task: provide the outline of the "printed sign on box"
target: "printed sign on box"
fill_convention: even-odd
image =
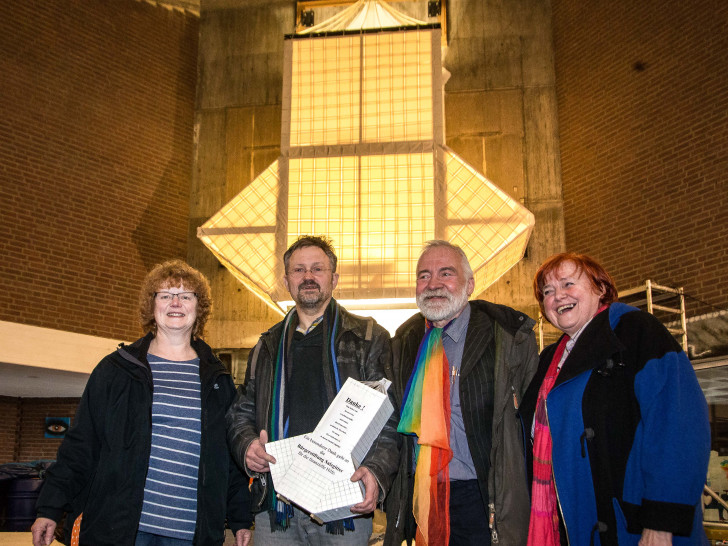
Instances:
[[[350,478],[365,456],[394,410],[386,393],[390,383],[386,378],[374,383],[365,383],[349,378],[343,386],[312,433],[265,444],[266,451],[277,459],[270,467],[274,486],[279,497],[300,507],[323,523],[351,517],[350,507],[363,501],[364,497],[363,489],[359,482],[351,482]]]

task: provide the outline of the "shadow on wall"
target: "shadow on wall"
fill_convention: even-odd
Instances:
[[[189,198],[189,179],[181,181],[172,172],[168,166],[162,176],[144,211],[139,218],[139,222],[132,234],[132,239],[141,260],[148,272],[154,265],[168,259],[177,258],[186,259],[188,224]]]
[[[163,160],[164,148],[168,149],[170,153],[165,169],[132,235],[132,240],[147,271],[159,262],[174,258],[186,259],[189,220],[191,177],[193,161],[193,134],[195,107],[196,79],[188,76],[197,73],[197,58],[196,53],[193,60],[194,68],[190,71],[188,61],[181,61],[177,63],[178,68],[176,78],[176,99],[169,123],[172,127],[172,132],[167,142],[160,143],[159,157]],[[194,43],[193,51],[197,52],[198,32],[198,25],[186,25],[186,34],[179,44],[178,59],[184,59],[190,55],[190,43]]]

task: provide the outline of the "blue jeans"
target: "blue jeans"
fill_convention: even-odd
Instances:
[[[269,514],[265,510],[255,516],[255,528],[253,540],[255,546],[279,546],[295,544],[314,546],[366,546],[372,533],[372,517],[358,517],[354,518],[355,531],[344,531],[344,535],[335,535],[326,532],[326,526],[317,524],[305,513],[294,507],[294,515],[290,520],[290,527],[285,531],[275,531],[271,532]]]
[[[142,531],[138,531],[136,537],[135,546],[193,546],[193,541],[189,540],[180,539],[158,535]]]

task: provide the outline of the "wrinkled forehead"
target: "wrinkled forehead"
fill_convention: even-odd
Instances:
[[[297,249],[291,254],[289,263],[292,265],[307,265],[317,263],[329,264],[330,262],[329,258],[323,250],[316,246],[306,246]]]
[[[462,259],[459,253],[453,249],[444,247],[431,247],[421,254],[417,264],[417,272],[424,269],[433,270],[438,270],[444,268],[452,268],[458,271],[462,271]]]

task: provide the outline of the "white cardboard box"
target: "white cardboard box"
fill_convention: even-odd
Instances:
[[[343,386],[312,433],[265,444],[266,451],[277,459],[270,467],[274,486],[280,499],[295,504],[310,514],[315,519],[326,522],[353,517],[350,507],[364,500],[363,488],[359,482],[351,482],[350,478],[365,456],[394,410],[386,394],[390,381],[383,379],[370,385],[349,378]]]

